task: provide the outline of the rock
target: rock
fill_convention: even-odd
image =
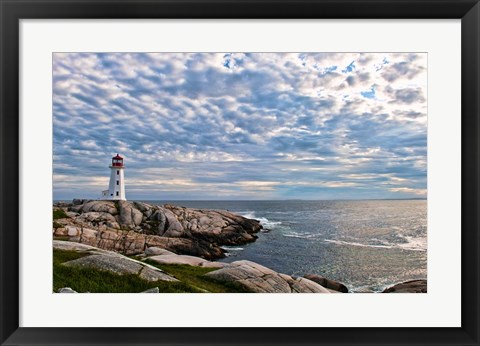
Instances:
[[[278,273],[257,263],[249,261],[243,260],[234,262],[223,268],[206,274],[207,276],[220,281],[233,283],[250,292],[261,293],[330,293],[327,289],[310,280],[303,278],[293,278],[287,275]]]
[[[80,209],[78,211],[71,207],[71,211],[86,213],[89,212],[103,212],[108,213],[112,215],[116,215],[118,212],[114,202],[112,201],[94,200],[90,200],[92,201],[87,201],[83,204],[82,204]]]
[[[314,274],[309,274],[302,276],[305,278],[315,282],[324,287],[328,289],[343,293],[348,293],[348,288],[343,284],[339,282],[332,280],[326,278],[322,276]]]
[[[146,290],[140,293],[158,293],[160,292],[158,287],[153,287],[155,288],[151,288]]]
[[[74,260],[63,263],[63,265],[71,267],[81,267],[94,268],[115,273],[120,275],[127,274],[139,274],[143,267],[143,266],[127,259],[119,256],[105,255],[98,254],[84,257]]]
[[[184,232],[183,226],[182,225],[178,220],[176,216],[171,211],[167,209],[163,209],[164,214],[166,219],[165,224],[165,228],[166,230],[163,236],[170,237],[180,237]]]
[[[147,281],[154,282],[161,280],[162,281],[178,281],[178,280],[152,266],[145,266],[141,271],[139,275],[139,277]]]
[[[78,235],[79,233],[77,227],[73,226],[65,226],[65,230],[68,236],[69,236],[73,237]]]
[[[74,212],[68,211],[65,212],[68,217],[70,218],[74,218],[78,216],[79,214]]]
[[[175,215],[177,219],[181,221],[184,232],[197,239],[202,239],[220,245],[240,245],[255,241],[257,238],[254,234],[260,231],[262,227],[258,221],[245,218],[239,215],[234,214],[227,211],[215,210],[193,209],[169,205],[165,205],[163,209],[171,211]],[[167,236],[177,236],[174,232]]]
[[[64,236],[68,235],[68,233],[66,229],[64,228],[56,228],[54,231],[54,235],[58,237],[59,236]]]
[[[121,225],[132,226],[136,226],[140,225],[143,219],[143,215],[141,211],[135,208],[135,206],[132,202],[120,200],[118,202],[119,212],[117,221]]]
[[[63,265],[81,267],[94,268],[111,272],[121,275],[126,274],[138,274],[142,279],[153,282],[158,280],[167,281],[179,281],[155,267],[147,264],[111,251],[108,251],[91,246],[83,244],[65,241],[53,240],[53,248],[56,249],[69,251],[84,252],[91,254],[90,256],[86,256],[81,258],[63,263]]]
[[[93,222],[97,224],[102,223],[108,223],[116,222],[116,221],[115,217],[111,214],[104,212],[87,212],[81,214],[77,216],[75,220],[76,222],[85,223]]]
[[[174,253],[165,249],[157,247],[147,247],[149,248],[145,249],[145,255],[149,256],[168,255],[175,255]]]
[[[66,241],[54,240],[53,241],[53,248],[55,249],[69,251],[75,251],[79,252],[84,251],[82,252],[93,251],[98,252],[105,253],[106,251],[99,249],[95,247],[79,243]]]
[[[186,255],[166,254],[162,254],[164,255],[159,255],[148,258],[160,264],[181,264],[195,266],[213,268],[222,268],[226,266],[226,263],[215,262],[211,262],[198,257],[190,256]]]
[[[255,241],[256,237],[255,233],[259,232],[262,227],[258,221],[249,219],[226,211],[194,209],[169,205],[157,206],[142,202],[95,200],[83,200],[77,199],[73,202],[64,206],[69,209],[69,215],[73,218],[57,220],[57,228],[63,228],[67,231],[53,232],[57,236],[69,236],[71,241],[79,241],[89,245],[130,255],[142,254],[146,247],[159,247],[178,254],[200,257],[208,260],[225,257],[225,251],[220,248],[224,245],[239,245]]]
[[[166,249],[177,254],[195,256],[210,260],[225,257],[225,251],[218,246],[209,243],[205,241],[182,238],[174,238],[154,236],[145,236],[145,242],[148,247],[154,246]]]
[[[427,280],[410,280],[412,281],[408,281],[394,285],[385,289],[382,293],[427,293]]]
[[[75,291],[69,287],[66,287],[58,289],[58,293],[79,293]]]
[[[209,261],[205,261],[200,264],[200,267],[211,268],[222,268],[227,266],[228,265],[227,263],[219,262]]]

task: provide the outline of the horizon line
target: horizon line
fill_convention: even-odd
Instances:
[[[177,202],[205,202],[228,201],[233,201],[231,202],[239,201],[244,202],[267,201],[355,201],[378,200],[426,200],[429,198],[421,197],[414,197],[410,198],[373,198],[351,199],[301,199],[297,198],[287,199],[126,199],[126,201],[154,201]],[[53,199],[53,201],[64,201],[76,199],[85,200],[104,200],[99,198],[76,198],[64,199]],[[105,200],[108,201],[116,201],[114,200]]]

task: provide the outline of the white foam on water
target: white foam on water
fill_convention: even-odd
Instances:
[[[408,242],[400,244],[397,244],[397,246],[405,250],[418,251],[427,251],[427,237],[417,237],[403,236],[403,238]]]
[[[255,212],[253,211],[246,211],[244,212],[240,212],[239,214],[244,217],[246,218],[258,220],[263,227],[267,229],[272,229],[282,224],[282,222],[278,221],[272,221],[264,217],[256,217]]]
[[[340,245],[344,245],[364,247],[379,248],[384,248],[388,249],[397,248],[410,251],[427,251],[427,237],[417,237],[401,236],[408,242],[404,243],[393,244],[384,242],[382,245],[378,244],[367,244],[355,242],[349,242],[340,240],[328,239],[324,239],[325,242],[332,243]]]
[[[255,212],[253,211],[246,211],[242,212],[239,212],[238,214],[246,218],[252,219],[256,219]]]
[[[266,218],[262,217],[258,218],[257,218],[264,227],[264,228],[271,229],[275,228],[275,227],[280,225],[283,223],[279,221],[271,221]]]
[[[346,245],[363,247],[382,248],[392,248],[396,246],[394,245],[385,245],[369,244],[365,244],[354,242],[348,242],[340,240],[326,239],[324,239],[325,242],[332,243],[340,245]]]
[[[292,231],[285,233],[282,235],[286,237],[298,238],[307,239],[314,238],[319,236],[319,234],[304,233]]]
[[[241,251],[245,249],[241,247],[235,247],[225,246],[221,246],[222,249],[229,251]]]

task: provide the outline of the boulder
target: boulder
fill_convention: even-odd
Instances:
[[[308,274],[303,276],[305,278],[309,280],[313,281],[326,288],[335,291],[343,293],[348,293],[348,288],[343,284],[339,282],[332,280],[326,278],[322,276],[314,274]]]
[[[261,293],[330,293],[327,289],[310,280],[303,278],[296,278],[283,274],[278,273],[257,263],[249,261],[243,260],[230,263],[228,266],[206,274],[205,275],[216,280],[235,284],[250,292]]]
[[[57,228],[55,229],[54,230],[54,235],[58,237],[61,236],[67,236],[68,234],[67,230],[64,228]]]
[[[427,280],[410,280],[412,281],[408,281],[394,285],[385,289],[382,293],[427,293]]]
[[[161,280],[162,281],[178,281],[178,280],[172,277],[156,268],[152,266],[145,266],[141,271],[139,275],[139,277],[147,281],[154,282]]]
[[[183,235],[184,231],[182,224],[180,223],[174,213],[167,209],[163,209],[163,211],[164,215],[166,219],[165,224],[165,230],[166,230],[163,236],[170,237],[179,237]],[[162,209],[159,209],[161,213]]]
[[[75,205],[80,205],[85,203],[87,201],[83,199],[73,199],[72,204]]]
[[[116,222],[116,221],[115,217],[111,214],[106,212],[87,212],[79,215],[75,218],[76,223],[77,222],[84,223],[93,223],[97,224],[104,223],[109,223]]]
[[[159,247],[181,255],[189,255],[199,257],[210,260],[225,257],[225,251],[218,246],[209,243],[205,241],[188,239],[186,238],[176,238],[153,236],[146,236],[145,239],[146,246],[151,247]]]
[[[132,202],[120,200],[118,203],[119,213],[117,217],[117,220],[120,225],[131,226],[137,226],[141,224],[143,219],[143,215],[141,211],[135,208],[135,206]]]
[[[213,268],[222,268],[226,266],[226,263],[215,262],[211,262],[198,257],[190,256],[186,255],[166,254],[158,255],[147,258],[160,264],[180,264],[194,266]]]
[[[56,292],[61,293],[79,293],[75,291],[69,287],[66,287],[58,289],[58,291]]]
[[[96,254],[69,261],[62,264],[69,267],[81,267],[94,268],[115,273],[120,275],[127,274],[140,274],[140,272],[143,268],[143,266],[135,262],[123,257],[108,255]]]
[[[163,211],[157,209],[149,218],[147,223],[152,226],[154,227],[153,232],[158,235],[161,236],[165,233],[166,229],[166,217]]]
[[[65,226],[65,230],[68,236],[74,237],[75,236],[79,235],[79,230],[74,226]]]
[[[80,210],[74,210],[73,206],[70,211],[86,213],[89,212],[103,212],[108,213],[114,215],[118,213],[117,209],[114,202],[113,201],[95,200],[90,200],[92,201],[87,201],[83,204],[82,204]]]
[[[106,251],[99,249],[95,247],[80,243],[67,241],[53,240],[53,248],[55,249],[68,251],[87,252],[93,251],[95,252],[106,253]]]
[[[147,247],[149,248],[145,249],[145,255],[149,256],[168,255],[175,255],[174,253],[165,249],[157,247]]]
[[[74,267],[93,268],[114,273],[119,275],[130,274],[139,275],[140,278],[152,282],[161,280],[164,281],[179,281],[155,267],[131,258],[126,257],[115,252],[107,251],[90,246],[87,245],[56,240],[53,245],[54,249],[58,249],[70,251],[85,252],[89,253],[90,255],[66,262],[62,264],[69,267]]]

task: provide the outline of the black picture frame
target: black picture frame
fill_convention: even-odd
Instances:
[[[479,241],[478,212],[479,167],[478,152],[480,135],[479,130],[479,29],[480,6],[477,0],[288,0],[138,0],[34,0],[0,0],[1,43],[0,158],[0,341],[2,345],[188,345],[369,345],[479,345],[478,329],[479,321]],[[462,171],[462,209],[461,214],[462,238],[461,327],[455,328],[160,328],[19,328],[19,113],[19,20],[24,18],[52,19],[168,18],[296,18],[300,19],[319,18],[363,18],[376,19],[421,18],[428,19],[451,18],[461,19],[462,137],[461,167]],[[457,282],[445,282],[445,289],[459,289]]]

